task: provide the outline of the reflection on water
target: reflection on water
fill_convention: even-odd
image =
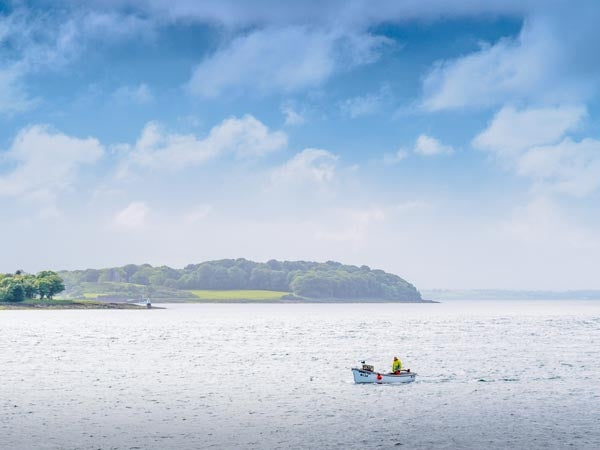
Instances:
[[[0,448],[17,449],[336,448],[554,448],[559,447],[600,449],[600,302],[453,302],[437,305],[386,304],[284,305],[168,305],[168,310],[114,311],[0,311]],[[416,382],[406,385],[354,385],[349,368],[364,358],[381,370],[388,370],[394,355],[400,356],[406,366],[419,374]]]

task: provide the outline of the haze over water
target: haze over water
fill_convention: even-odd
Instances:
[[[141,311],[3,311],[0,315],[0,448],[20,449],[313,448],[524,448],[600,448],[600,302],[485,302],[431,304],[169,305],[167,310]],[[365,358],[379,370],[388,370],[394,354],[419,375],[415,383],[400,386],[354,385],[349,368]]]

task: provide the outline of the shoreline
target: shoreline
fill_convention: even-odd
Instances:
[[[4,302],[0,303],[0,311],[5,310],[96,310],[104,309],[119,310],[132,310],[165,309],[169,307],[165,306],[153,306],[149,309],[144,305],[122,302],[109,302],[78,300],[69,301],[65,300],[57,300],[56,303],[49,302],[29,303],[12,303]],[[301,300],[288,300],[284,299],[268,300],[238,299],[218,300],[220,299],[211,300],[203,299],[195,301],[162,301],[159,299],[155,302],[162,305],[199,304],[284,304],[288,305],[299,304],[408,304],[438,304],[441,302],[430,300],[411,301],[369,300],[309,300],[305,299]]]
[[[189,301],[167,301],[155,298],[154,303],[163,305],[168,304],[287,304],[291,305],[296,304],[384,304],[438,304],[442,302],[431,300],[409,301],[377,300],[375,299],[365,300],[352,300],[346,299],[334,300],[330,299],[324,300],[315,299],[313,300],[305,299],[299,300],[277,299],[270,300],[262,299],[258,300],[252,299],[228,299],[224,300],[218,299],[201,299]]]
[[[206,300],[187,302],[164,302],[167,303],[192,304],[203,304],[207,303],[214,304],[227,304],[225,303],[234,304],[242,303],[247,304],[251,303],[270,304],[384,304],[439,304],[440,302],[431,300],[413,301],[402,301],[380,300],[315,300],[304,300],[300,301],[294,300],[246,300],[241,299],[237,300]],[[157,303],[161,303],[159,300]]]
[[[4,302],[0,303],[0,311],[5,310],[82,310],[86,309],[91,310],[108,309],[131,310],[164,309],[159,307],[146,308],[146,306],[128,303],[114,303],[92,302],[77,301],[69,302],[59,301],[59,303],[53,304],[49,302],[37,303],[8,303]]]

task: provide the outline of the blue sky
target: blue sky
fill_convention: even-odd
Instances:
[[[398,1],[304,2],[294,5],[281,2],[116,0],[95,2],[43,1],[0,2],[0,230],[5,237],[0,262],[1,271],[96,267],[145,262],[176,266],[216,258],[337,260],[380,268],[400,274],[421,288],[503,288],[558,289],[598,288],[600,155],[598,89],[600,65],[599,7],[596,2],[522,1]]]

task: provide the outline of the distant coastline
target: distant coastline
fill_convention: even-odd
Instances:
[[[423,296],[429,298],[434,298],[441,301],[450,300],[600,300],[600,290],[576,290],[558,291],[536,290],[514,290],[492,289],[426,289],[421,291]]]

